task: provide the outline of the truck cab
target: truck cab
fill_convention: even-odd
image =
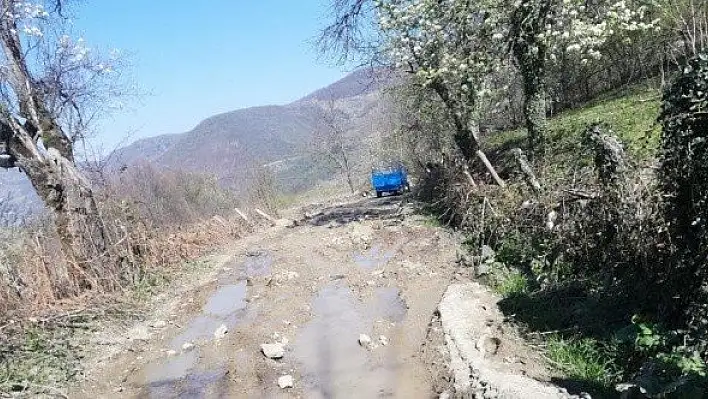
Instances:
[[[372,187],[375,192],[377,197],[381,197],[385,193],[390,193],[395,195],[399,195],[410,189],[407,172],[406,168],[399,162],[395,162],[379,166],[372,168],[371,177],[371,181]]]

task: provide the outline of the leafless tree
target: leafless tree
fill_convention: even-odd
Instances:
[[[352,154],[355,148],[355,144],[351,137],[347,136],[348,116],[342,110],[338,109],[334,101],[330,99],[323,107],[320,113],[320,120],[319,127],[314,133],[311,147],[315,156],[322,159],[336,167],[345,177],[349,188],[352,193],[355,191],[353,180],[353,163]]]
[[[101,266],[106,260],[110,243],[98,210],[91,185],[79,169],[75,152],[77,143],[84,139],[91,126],[111,105],[111,100],[121,94],[120,79],[115,67],[118,58],[111,56],[102,58],[87,47],[82,39],[72,39],[63,0],[50,0],[27,2],[16,0],[0,0],[0,124],[2,135],[0,168],[18,167],[26,174],[41,199],[54,216],[56,228],[65,257],[85,276],[84,285],[92,286],[90,275],[100,275]]]
[[[354,59],[358,56],[363,55],[368,64],[375,65],[377,58],[376,54],[378,46],[375,36],[370,34],[376,30],[371,24],[373,23],[372,14],[375,9],[375,3],[370,0],[333,0],[330,4],[331,18],[332,22],[323,29],[318,41],[321,51],[337,57],[340,62],[344,62]]]
[[[246,169],[245,183],[247,187],[247,198],[249,205],[259,207],[267,212],[271,215],[277,216],[279,207],[280,197],[280,192],[277,179],[275,173],[267,166],[258,164],[256,160],[250,160],[241,167]]]
[[[708,51],[708,3],[704,0],[665,0],[661,7],[662,13],[661,17],[673,36],[679,38],[678,42],[670,43],[671,47],[677,47],[677,51],[685,56],[685,58],[690,58],[704,52]]]

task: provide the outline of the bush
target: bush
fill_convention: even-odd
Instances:
[[[160,279],[163,271],[194,258],[228,238],[239,235],[247,229],[240,218],[230,218],[239,202],[230,192],[219,187],[214,177],[180,172],[160,171],[148,165],[139,165],[109,178],[95,191],[101,216],[111,245],[101,270],[91,270],[87,277],[63,259],[52,221],[46,216],[31,225],[0,231],[0,319],[9,316],[14,312],[33,312],[64,300],[85,296],[87,288],[78,283],[82,278],[90,281],[92,294],[117,292],[126,287],[145,287]]]
[[[510,271],[496,276],[496,277],[493,281],[492,285],[495,291],[504,298],[508,298],[526,293],[529,291],[529,284],[527,278],[522,274],[516,271]]]
[[[636,381],[653,369],[651,377],[661,389],[670,389],[680,381],[693,390],[703,370],[699,363],[705,360],[705,332],[696,327],[691,334],[678,330],[706,319],[696,309],[704,304],[699,287],[705,282],[702,270],[694,269],[693,280],[686,274],[677,273],[676,255],[682,253],[670,224],[678,218],[667,211],[677,195],[664,202],[664,180],[657,180],[653,169],[641,166],[647,152],[627,151],[609,125],[598,123],[588,126],[575,146],[573,157],[553,157],[538,164],[543,189],[538,194],[519,179],[511,180],[507,190],[490,187],[471,188],[458,168],[436,171],[439,189],[432,190],[434,209],[446,220],[465,229],[470,247],[475,253],[488,244],[496,253],[495,260],[503,266],[492,271],[489,284],[506,299],[502,303],[503,310],[535,331],[565,331],[549,342],[549,355],[569,377],[590,384],[602,397],[615,395],[612,385],[621,381]],[[676,308],[690,311],[694,320],[666,318],[667,300],[676,297],[678,292],[688,300]],[[645,322],[631,325],[633,336],[631,342],[617,341],[615,332],[625,327],[631,314],[643,314]],[[697,181],[686,181],[695,193],[701,184],[708,185],[708,174]],[[549,310],[545,298],[552,298],[564,307]],[[705,267],[706,253],[701,251],[695,266]],[[708,213],[706,209],[698,211],[694,202],[691,209],[695,218]],[[693,171],[708,168],[707,161],[696,162]],[[680,153],[679,158],[690,161],[696,154]],[[662,321],[667,329],[655,327]],[[691,146],[683,142],[682,150]]]
[[[241,204],[234,194],[220,187],[216,177],[211,175],[159,169],[148,163],[133,166],[110,178],[103,192],[99,193],[106,203],[123,201],[139,213],[138,217],[154,226],[173,226],[192,223],[219,215],[224,216],[231,215],[234,208]]]
[[[675,81],[665,92],[663,109],[660,118],[663,128],[661,144],[659,178],[664,196],[663,209],[672,243],[668,250],[666,281],[669,295],[665,299],[668,316],[673,319],[697,318],[697,327],[704,336],[708,331],[708,314],[704,306],[694,306],[697,294],[705,299],[705,286],[708,281],[708,55],[701,55],[689,62]]]

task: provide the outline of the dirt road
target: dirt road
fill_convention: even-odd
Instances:
[[[399,197],[377,199],[368,199],[319,211],[311,209],[297,226],[278,226],[242,240],[212,262],[209,270],[157,300],[151,319],[124,331],[101,331],[94,340],[101,345],[101,354],[89,358],[85,382],[72,393],[71,397],[129,397],[144,398],[197,397],[249,397],[366,398],[381,397],[424,398],[438,396],[441,362],[434,359],[436,351],[423,348],[432,315],[453,275],[457,243],[442,229],[426,226]],[[285,350],[280,359],[270,359],[263,354],[261,344],[275,344],[272,348]],[[280,388],[279,384],[290,385],[284,376],[292,376],[293,387]]]

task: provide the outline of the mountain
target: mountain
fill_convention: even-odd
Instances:
[[[246,190],[248,172],[255,167],[265,167],[274,174],[282,189],[292,191],[308,188],[321,179],[331,177],[332,171],[316,165],[305,155],[312,141],[313,133],[323,128],[322,114],[333,109],[346,115],[346,133],[356,137],[359,144],[357,151],[364,155],[367,144],[384,112],[382,89],[393,84],[396,79],[381,69],[359,69],[338,81],[287,105],[275,105],[247,108],[216,115],[206,119],[189,132],[161,135],[142,139],[115,151],[109,158],[109,166],[115,170],[142,162],[149,162],[161,167],[200,172],[215,173],[222,183],[233,188]],[[0,225],[14,223],[41,208],[41,203],[22,174],[15,171],[1,171],[0,176]],[[3,213],[7,213],[9,222],[3,223]]]
[[[30,183],[23,174],[17,170],[8,170],[0,169],[0,226],[12,226],[21,225],[43,209],[43,206]]]
[[[323,128],[322,115],[325,110],[333,108],[345,113],[350,122],[346,129],[361,135],[364,125],[371,131],[371,120],[382,105],[381,89],[390,85],[395,80],[381,70],[361,69],[326,87],[318,90],[290,104],[279,106],[264,106],[242,109],[213,116],[201,122],[189,132],[146,138],[118,150],[112,156],[111,164],[120,167],[146,161],[165,167],[192,171],[216,173],[223,183],[233,186],[243,186],[246,171],[252,167],[268,165],[277,166],[275,172],[282,177],[283,184],[299,187],[303,184],[289,184],[284,179],[293,180],[299,177],[290,167],[303,171],[312,167],[300,159],[310,143],[314,132]]]
[[[382,69],[366,68],[362,68],[351,73],[340,80],[324,88],[318,90],[304,97],[296,102],[297,103],[316,101],[334,101],[363,96],[380,91],[381,89],[391,85],[396,80],[390,71]]]

